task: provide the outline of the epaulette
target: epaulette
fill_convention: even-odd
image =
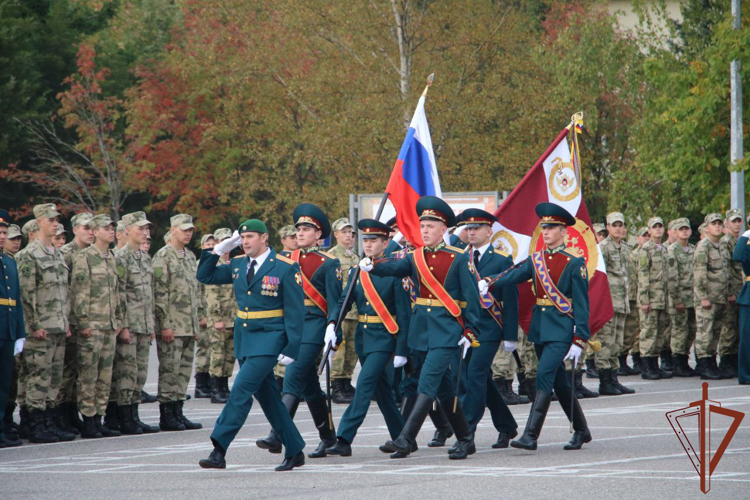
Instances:
[[[561,251],[561,253],[563,253],[568,256],[574,258],[582,258],[575,254],[570,251],[567,248]]]
[[[234,257],[233,256],[232,260],[239,259],[241,259],[245,257],[245,255],[239,255]]]
[[[338,259],[338,257],[328,252],[320,250],[319,253],[331,259]]]
[[[282,255],[278,254],[276,256],[277,260],[291,265],[295,263],[296,262]]]
[[[497,249],[493,249],[494,253],[498,254],[504,257],[510,257],[510,254],[507,253],[503,251]]]
[[[466,249],[465,248],[461,248],[450,245],[446,245],[444,248],[455,252],[458,253],[465,253]]]

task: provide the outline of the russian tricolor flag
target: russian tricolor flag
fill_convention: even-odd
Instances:
[[[442,193],[435,161],[429,128],[424,110],[425,96],[422,96],[419,101],[386,189],[390,199],[396,211],[397,222],[400,231],[413,245],[422,246],[419,220],[416,213],[416,203],[419,198],[426,195],[442,197]]]

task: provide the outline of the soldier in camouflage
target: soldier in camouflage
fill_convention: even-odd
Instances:
[[[618,376],[637,375],[641,374],[641,360],[639,348],[640,320],[640,308],[637,303],[638,293],[638,253],[642,245],[649,239],[647,227],[641,227],[636,234],[636,244],[630,248],[630,255],[628,265],[628,299],[630,311],[626,318],[623,339],[623,346],[619,358],[620,367],[618,371]],[[627,360],[628,354],[632,354],[633,360],[633,364],[632,368],[627,365]]]
[[[198,314],[199,318],[199,335],[196,343],[195,364],[195,380],[196,382],[194,396],[197,398],[212,398],[211,387],[209,383],[209,376],[211,345],[207,316],[206,288],[203,284],[198,283],[200,301]],[[217,242],[213,233],[203,235],[200,241],[201,250],[214,248]]]
[[[331,368],[331,377],[333,401],[338,404],[348,404],[352,402],[354,395],[354,388],[350,382],[358,359],[355,348],[354,336],[358,323],[358,313],[354,304],[340,326],[343,337],[343,342],[339,347],[334,357]],[[350,269],[359,263],[359,256],[353,251],[355,239],[353,227],[348,218],[341,218],[333,222],[332,229],[337,245],[330,249],[330,253],[340,260],[343,277],[342,287],[346,287]]]
[[[141,251],[141,246],[147,239],[151,225],[143,211],[123,215],[124,237],[126,245],[115,251],[122,315],[122,329],[118,338],[115,355],[113,393],[114,393],[120,430],[125,434],[155,433],[159,431],[158,427],[147,425],[140,420],[138,406],[141,401],[141,393],[147,377],[150,346],[155,337],[153,287],[153,272],[150,255]]]
[[[212,403],[223,404],[227,402],[229,395],[228,379],[233,373],[235,363],[234,350],[234,320],[236,316],[237,305],[232,284],[205,287],[208,316],[208,324],[210,339],[210,363],[209,372]],[[233,232],[228,228],[219,228],[214,233],[217,243],[231,238]],[[230,265],[229,252],[220,256],[217,266]]]
[[[608,234],[605,225],[600,223],[596,223],[592,225],[598,244],[601,244],[602,241],[607,238]]]
[[[674,364],[673,375],[679,377],[691,377],[697,375],[688,363],[688,357],[695,338],[696,327],[693,294],[693,260],[695,247],[687,241],[692,233],[688,218],[679,218],[670,222],[669,227],[677,239],[668,247],[669,298],[668,307],[671,323],[671,348]]]
[[[526,404],[530,402],[528,397],[516,393],[512,387],[512,382],[518,372],[519,377],[519,393],[523,389],[526,373],[525,366],[518,366],[511,351],[507,352],[502,349],[498,349],[493,360],[491,367],[493,378],[503,400],[508,405]],[[521,349],[524,345],[524,341],[527,341],[526,336],[519,325],[518,332],[518,338],[517,342],[519,358],[524,364],[524,353]]]
[[[65,351],[65,337],[71,334],[68,316],[70,309],[68,286],[69,271],[61,253],[52,244],[52,240],[58,229],[60,216],[54,204],[36,205],[33,210],[38,228],[38,237],[28,248],[18,254],[18,264],[27,337],[23,355],[25,372],[21,382],[25,385],[24,401],[28,414],[29,439],[33,442],[55,442],[59,440],[74,440],[75,435],[63,429],[62,415],[54,406],[61,385]]]
[[[22,234],[19,226],[15,224],[11,224],[8,228],[8,233],[6,243],[2,253],[14,259],[15,254],[19,251],[22,243]]]
[[[125,227],[122,220],[117,222],[116,229],[116,245],[115,250],[119,250],[125,246],[127,242],[127,238],[125,234]]]
[[[638,294],[641,311],[640,353],[642,357],[643,371],[641,375],[643,379],[654,380],[673,377],[671,373],[659,367],[658,358],[661,351],[668,341],[665,335],[670,322],[667,313],[668,281],[668,258],[666,246],[661,243],[664,230],[663,220],[659,217],[651,217],[648,222],[648,227],[650,238],[640,249],[638,253]]]
[[[712,213],[705,216],[706,238],[700,241],[696,247],[693,262],[694,293],[697,325],[695,344],[695,351],[698,362],[696,370],[704,380],[716,380],[721,378],[718,369],[716,359],[717,348],[726,312],[726,306],[729,293],[730,270],[720,242],[723,230],[723,221],[720,213]]]
[[[115,235],[115,224],[108,215],[97,215],[88,222],[94,233],[94,243],[77,253],[72,270],[71,296],[73,313],[78,330],[78,372],[77,383],[78,409],[83,416],[84,426],[81,436],[85,438],[120,436],[120,431],[110,429],[101,422],[109,400],[116,337],[120,332],[122,318],[116,260],[111,248]]]
[[[156,317],[158,323],[157,340],[157,350],[159,362],[158,398],[160,405],[160,429],[172,431],[202,428],[202,424],[192,422],[183,415],[184,400],[192,369],[196,341],[200,331],[199,318],[200,298],[196,276],[197,264],[194,254],[186,248],[193,236],[194,228],[191,215],[179,214],[171,217],[171,242],[159,250],[153,259],[154,279],[154,298]]]
[[[61,249],[66,243],[66,232],[62,223],[59,223],[56,232],[55,236],[53,238],[53,246],[57,249]]]
[[[743,226],[743,216],[740,210],[732,209],[726,212],[725,226],[727,231],[720,241],[720,245],[725,256],[730,274],[726,314],[721,333],[718,349],[720,359],[719,372],[722,378],[727,379],[737,377],[738,361],[738,347],[739,339],[738,332],[739,312],[736,300],[744,284],[744,278],[741,263],[733,261],[732,256]]]
[[[635,391],[619,383],[617,376],[620,365],[619,360],[624,340],[624,331],[626,318],[629,311],[629,290],[628,267],[630,259],[630,249],[626,242],[627,234],[627,228],[624,215],[619,212],[612,212],[606,216],[608,237],[600,242],[600,251],[605,263],[614,312],[612,319],[602,328],[597,337],[601,344],[601,348],[594,356],[600,382],[599,391],[601,395],[614,395],[631,394]]]

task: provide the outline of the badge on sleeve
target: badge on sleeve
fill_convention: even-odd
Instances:
[[[586,266],[581,266],[580,268],[580,272],[582,277],[584,280],[588,280],[588,278]]]
[[[295,279],[296,283],[300,286],[302,286],[302,281],[301,274],[300,272],[296,272],[295,275]]]
[[[341,267],[337,267],[335,273],[336,271],[336,278],[340,281],[342,281],[343,277],[343,273]]]
[[[78,284],[82,284],[85,282],[86,278],[85,274],[81,273],[78,273],[76,276],[76,281]]]
[[[161,267],[157,267],[153,269],[154,278],[156,279],[160,279],[163,275],[163,270]]]

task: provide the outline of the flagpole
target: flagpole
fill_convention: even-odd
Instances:
[[[353,299],[353,291],[356,286],[348,286],[347,292],[341,309],[335,323],[335,331],[338,331]],[[323,369],[328,365],[328,357],[332,349],[335,350],[337,349],[329,343],[325,349],[322,361],[318,369],[318,377],[322,374]],[[384,193],[378,208],[374,219],[379,221],[389,196],[389,192]],[[428,91],[434,80],[434,72],[428,76],[426,86],[420,98],[426,97]],[[360,270],[359,266],[355,266],[355,271],[348,283],[356,283],[359,277]],[[365,257],[364,250],[361,258]],[[330,391],[328,395],[330,401]]]

